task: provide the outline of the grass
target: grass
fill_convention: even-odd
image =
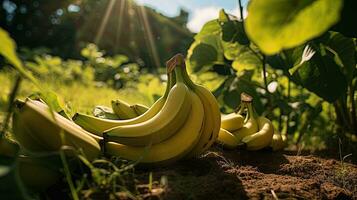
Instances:
[[[142,195],[137,188],[134,174],[133,165],[120,159],[113,160],[105,158],[100,158],[91,163],[86,160],[83,156],[78,155],[78,160],[81,160],[81,165],[74,168],[80,168],[80,173],[70,173],[73,169],[72,165],[67,163],[66,159],[60,151],[63,164],[65,179],[63,179],[57,189],[74,199],[90,198],[97,195],[104,196],[108,199],[116,199],[120,196],[124,195],[130,199],[136,199]],[[50,89],[56,93],[74,112],[91,113],[93,109],[96,105],[102,105],[110,107],[111,100],[119,98],[130,103],[139,103],[150,106],[153,102],[152,92],[145,90],[145,86],[143,86],[144,90],[133,88],[128,88],[117,90],[106,87],[97,87],[94,83],[86,85],[78,82],[74,82],[70,84],[64,84],[55,80],[50,80],[46,81],[42,81],[45,87]],[[0,92],[0,126],[4,119],[6,112],[8,99],[14,84],[16,76],[12,71],[0,71],[0,78],[1,87]],[[24,99],[33,93],[38,91],[36,87],[29,81],[23,79],[17,94],[17,98]],[[150,194],[153,189],[153,182],[152,175],[149,175],[149,184],[146,186]],[[162,90],[163,93],[163,88],[157,87],[155,92]]]
[[[64,100],[66,104],[76,111],[81,112],[87,113],[91,113],[93,108],[97,105],[110,106],[111,101],[119,98],[130,103],[140,103],[146,105],[150,105],[153,103],[150,97],[142,93],[138,90],[134,88],[129,88],[117,90],[111,88],[105,87],[98,87],[93,84],[84,85],[80,83],[74,82],[69,85],[63,84],[55,80],[51,80],[47,81],[44,81],[44,85],[52,90]],[[7,99],[13,84],[13,80],[15,80],[15,76],[14,73],[8,72],[2,72],[0,75],[1,90],[0,91],[0,117],[3,113],[5,111]],[[22,83],[17,97],[23,99],[35,92],[38,91],[36,87],[25,79]]]

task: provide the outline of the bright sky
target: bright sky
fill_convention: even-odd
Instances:
[[[239,16],[238,0],[135,0],[140,4],[147,5],[168,16],[174,16],[178,15],[180,7],[190,12],[189,21],[187,25],[190,30],[194,32],[198,32],[201,28],[205,22],[218,17],[218,13],[221,8],[225,9],[229,13],[234,15]],[[242,0],[242,5],[246,8],[247,0]],[[245,17],[246,13],[243,12]]]

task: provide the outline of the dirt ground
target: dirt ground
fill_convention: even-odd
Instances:
[[[323,152],[318,155],[299,155],[298,157],[296,152],[282,152],[260,151],[256,152],[236,151],[223,151],[218,147],[214,147],[206,154],[198,159],[186,160],[170,166],[159,168],[154,168],[150,170],[153,174],[153,180],[163,180],[163,176],[167,182],[167,186],[163,189],[158,185],[152,190],[154,194],[143,199],[158,199],[181,200],[185,199],[200,200],[213,200],[218,199],[222,200],[235,199],[339,199],[343,200],[348,199],[357,199],[357,166],[353,156],[342,163],[338,158],[337,153],[335,158],[328,158]],[[139,170],[136,171],[139,182],[148,182],[148,170]]]

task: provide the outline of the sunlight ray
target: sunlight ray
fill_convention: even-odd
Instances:
[[[160,59],[157,50],[154,40],[153,34],[149,22],[146,11],[144,6],[139,6],[139,18],[142,23],[144,26],[144,32],[146,35],[146,37],[151,54],[151,56],[155,64],[155,67],[160,67]]]
[[[119,5],[119,12],[118,25],[116,33],[117,33],[115,41],[116,46],[119,46],[120,39],[121,35],[123,19],[124,14],[125,2],[127,0],[121,0],[120,4]]]
[[[116,0],[110,0],[110,1],[106,10],[105,15],[102,21],[99,29],[96,35],[94,42],[97,44],[99,44],[104,32],[106,26],[110,15],[112,11]]]

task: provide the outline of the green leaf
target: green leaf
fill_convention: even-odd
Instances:
[[[341,68],[342,71],[347,78],[348,82],[352,81],[353,76],[356,69],[355,47],[355,45],[353,39],[351,38],[346,37],[339,33],[330,31],[321,38],[321,41],[327,49],[335,54],[335,62],[338,63]]]
[[[221,28],[219,24],[218,20],[215,19],[215,20],[208,21],[202,28],[199,33],[196,34],[194,38],[195,40],[199,40],[203,37],[207,36],[208,35],[215,35],[219,36],[221,33]]]
[[[193,43],[188,51],[188,56],[187,54],[188,61],[188,65],[189,71],[196,72],[205,71],[210,67],[216,64],[224,63],[223,48],[219,37],[214,35],[208,35],[204,37],[199,38],[201,39],[200,40]]]
[[[250,50],[249,48],[245,47],[246,48],[242,48],[241,52],[236,56],[232,64],[232,66],[235,70],[239,71],[246,70],[253,70],[258,68],[262,66],[262,63],[259,57]]]
[[[70,113],[70,112],[66,107],[65,103],[64,102],[61,98],[59,98],[57,94],[51,91],[47,90],[43,90],[43,91],[35,93],[31,95],[30,96],[31,99],[42,100],[49,106],[51,110],[57,113],[70,120],[71,120]]]
[[[18,70],[21,75],[27,78],[36,84],[37,82],[30,72],[25,69],[21,61],[18,57],[16,51],[16,44],[6,31],[4,29],[0,28],[0,55],[4,56],[9,62],[10,64]]]
[[[313,92],[325,100],[331,102],[333,102],[347,91],[347,83],[346,78],[335,61],[332,55],[327,52],[324,52],[319,49],[314,49],[317,51],[313,57],[307,62],[303,63],[299,69],[293,74],[293,81],[301,85],[312,92]],[[293,60],[298,61],[301,56],[303,48],[297,48],[293,54],[291,54]]]
[[[248,45],[250,42],[245,33],[243,24],[240,20],[239,22],[235,17],[229,15],[223,10],[221,10],[219,16],[219,23],[221,27],[222,31],[222,40],[226,42],[237,42],[242,45]]]
[[[320,35],[329,29],[333,25],[338,22],[340,15],[340,11],[343,4],[341,0],[287,0],[251,0],[248,7],[248,16],[245,22],[245,28],[249,38],[257,44],[263,52],[269,55],[277,53],[284,49],[291,48],[299,45]]]
[[[218,88],[224,83],[225,79],[225,77],[217,74],[218,73],[212,72],[204,72],[206,73],[199,74],[198,77],[200,83],[204,86],[211,91],[215,91]]]

